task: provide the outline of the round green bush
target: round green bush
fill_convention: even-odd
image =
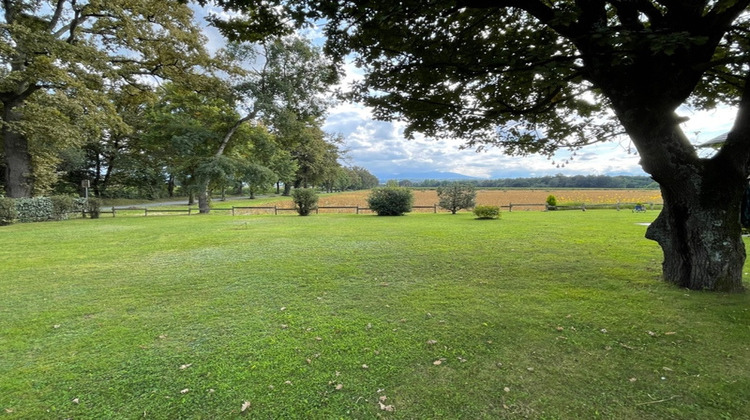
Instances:
[[[478,205],[480,206],[475,206],[473,212],[478,219],[496,219],[500,217],[500,210],[498,206],[484,205]]]
[[[88,197],[86,205],[86,213],[93,219],[98,219],[100,216],[102,203],[101,199],[94,197]]]
[[[395,186],[388,186],[386,187],[379,187],[372,190],[367,200],[370,209],[374,211],[380,216],[399,216],[412,210],[414,198],[412,191],[407,188]]]

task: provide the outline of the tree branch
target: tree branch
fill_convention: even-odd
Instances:
[[[728,161],[736,164],[730,166],[724,165],[721,166],[727,169],[741,168],[742,172],[741,176],[748,177],[748,167],[750,156],[750,72],[747,72],[744,79],[744,87],[742,90],[742,94],[734,124],[727,136],[727,139],[725,144],[713,159],[716,162]]]
[[[224,137],[220,146],[214,156],[218,157],[222,155],[231,138],[243,123],[244,123],[255,118],[257,114],[257,110],[253,110],[253,111],[233,124],[233,125],[229,130]]]
[[[65,0],[58,0],[55,9],[55,11],[51,20],[48,26],[48,31],[52,31],[56,26],[62,14],[64,8]]]

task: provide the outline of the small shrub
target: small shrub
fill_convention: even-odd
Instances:
[[[498,206],[482,205],[474,207],[473,212],[478,219],[496,219],[500,217],[500,210]]]
[[[406,188],[393,185],[388,185],[390,186],[374,188],[369,195],[367,200],[369,208],[374,211],[380,216],[399,216],[411,211],[414,199],[412,191]]]
[[[53,220],[67,220],[70,213],[75,210],[75,201],[73,197],[64,195],[59,195],[55,196],[51,196],[52,208],[53,209],[52,216]]]
[[[302,189],[296,189],[292,191],[292,197],[297,211],[300,216],[307,216],[314,210],[317,208],[318,196],[315,190],[311,188],[306,188]]]
[[[0,226],[13,224],[17,218],[17,212],[14,200],[10,198],[0,197]]]
[[[553,195],[549,195],[546,200],[546,204],[553,207],[557,205],[556,197]]]
[[[102,202],[99,198],[93,197],[88,197],[86,205],[86,213],[93,219],[98,219],[100,215]]]

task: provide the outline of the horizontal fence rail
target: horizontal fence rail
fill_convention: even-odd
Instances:
[[[521,209],[539,208],[544,211],[553,211],[607,209],[642,211],[652,210],[660,208],[664,203],[628,203],[618,202],[609,204],[603,203],[592,204],[580,203],[568,205],[550,206],[544,203],[510,203],[506,205],[498,205],[502,209],[506,209],[510,212]],[[134,207],[111,207],[111,211],[103,210],[99,213],[106,214],[112,213],[112,217],[116,217],[117,213],[142,212],[144,216],[152,216],[179,213],[187,215],[199,214],[199,209],[194,207],[188,207],[184,209],[165,209],[158,207]],[[277,215],[281,212],[291,212],[297,209],[293,207],[289,208],[274,206],[234,206],[230,208],[211,208],[211,211],[222,211],[231,212],[232,217],[239,214],[272,214]],[[335,213],[347,212],[358,214],[365,212],[370,214],[374,211],[368,207],[352,206],[320,206],[315,209],[318,215],[322,209],[325,214],[331,210]],[[430,206],[412,206],[412,210],[430,210],[434,213],[438,213],[439,208],[438,203]],[[334,210],[344,210],[338,212]]]

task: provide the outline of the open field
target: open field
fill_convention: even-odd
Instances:
[[[340,418],[367,419],[478,418],[742,419],[750,412],[750,296],[698,293],[673,288],[659,281],[661,253],[656,244],[643,239],[645,227],[658,213],[602,212],[503,212],[501,221],[477,221],[468,214],[414,214],[391,218],[348,214],[257,216],[198,216],[101,218],[0,227],[4,245],[0,251],[0,415],[6,419],[198,418]]]
[[[511,203],[516,204],[544,204],[548,195],[554,195],[561,206],[567,203],[604,204],[627,203],[648,203],[661,204],[662,200],[660,190],[635,189],[631,190],[565,189],[510,189],[506,190],[477,190],[477,204],[507,206]],[[367,207],[367,198],[369,190],[349,192],[325,195],[321,195],[319,206],[354,206]],[[436,190],[419,190],[414,190],[415,206],[432,206],[439,201]],[[266,205],[277,205],[281,207],[292,207],[291,199],[270,200]],[[543,210],[543,207],[535,206],[531,207],[513,206],[517,209]]]

